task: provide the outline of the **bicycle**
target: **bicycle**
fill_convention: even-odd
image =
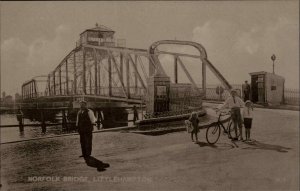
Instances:
[[[232,138],[235,137],[234,128],[232,124],[232,122],[231,117],[230,117],[224,121],[221,121],[221,117],[223,116],[230,115],[230,112],[220,112],[220,113],[218,117],[218,121],[214,124],[208,127],[206,131],[206,139],[209,144],[215,144],[219,139],[221,131],[221,127],[223,128],[223,132],[224,134],[228,134],[228,138],[230,139],[234,139]],[[224,126],[223,123],[227,122],[228,121],[227,127]],[[237,137],[239,137],[239,131],[237,127]]]

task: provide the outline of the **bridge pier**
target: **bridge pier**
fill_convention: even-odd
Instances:
[[[128,124],[128,114],[125,108],[104,108],[106,109],[102,109],[103,114],[103,118],[102,122],[103,128],[109,128],[127,126]]]

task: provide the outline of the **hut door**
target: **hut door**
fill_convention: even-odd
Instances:
[[[255,104],[257,102],[264,103],[265,101],[265,85],[264,75],[252,75],[251,80],[251,96],[252,100]]]
[[[258,75],[257,83],[258,95],[258,102],[263,103],[265,102],[265,87],[264,85],[265,83],[264,79],[264,75]]]

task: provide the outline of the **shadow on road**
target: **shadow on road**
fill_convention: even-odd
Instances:
[[[206,142],[198,142],[195,144],[197,144],[201,147],[209,147],[220,150],[229,150],[235,148],[235,146],[231,144],[226,143],[222,143],[210,144]]]
[[[205,147],[206,146],[214,148],[218,148],[217,147],[215,144],[211,144],[204,142],[198,142],[200,141],[196,142],[196,144],[197,144],[201,147]]]
[[[258,141],[254,141],[252,142],[246,142],[244,143],[248,145],[253,147],[248,147],[242,149],[256,149],[271,150],[279,152],[289,152],[287,151],[291,149],[292,148],[284,147],[279,145],[275,145],[263,143]]]
[[[91,156],[87,157],[85,157],[85,161],[88,166],[92,167],[97,168],[97,171],[105,171],[107,167],[108,168],[110,165],[108,163],[104,163],[101,161]]]

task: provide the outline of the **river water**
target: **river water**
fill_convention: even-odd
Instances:
[[[4,143],[8,142],[24,140],[32,138],[44,137],[46,136],[59,135],[67,133],[62,131],[62,126],[60,125],[56,125],[58,126],[47,126],[47,130],[45,134],[42,133],[42,130],[40,126],[25,126],[24,128],[24,132],[22,133],[19,132],[19,127],[1,127],[0,130],[0,143]],[[0,117],[0,124],[3,125],[14,125],[19,124],[17,120],[16,115],[12,114],[1,114]],[[40,122],[36,121],[31,121],[28,119],[24,119],[24,124],[40,124]],[[128,120],[132,120],[133,118],[133,114],[129,112],[128,116]],[[133,125],[133,122],[128,122],[128,126]],[[96,130],[96,127],[94,127],[94,130]],[[141,113],[139,117],[141,118]]]
[[[3,143],[13,141],[23,140],[31,138],[35,138],[44,136],[53,135],[57,135],[62,134],[61,127],[62,126],[51,126],[47,127],[47,133],[43,134],[40,126],[25,126],[24,128],[24,132],[22,133],[19,132],[19,127],[1,127],[0,130],[1,141],[0,142]],[[0,117],[1,121],[1,125],[14,125],[18,124],[18,122],[16,118],[16,115],[10,114],[1,114]],[[39,122],[30,121],[29,119],[24,119],[24,124],[39,124]]]

